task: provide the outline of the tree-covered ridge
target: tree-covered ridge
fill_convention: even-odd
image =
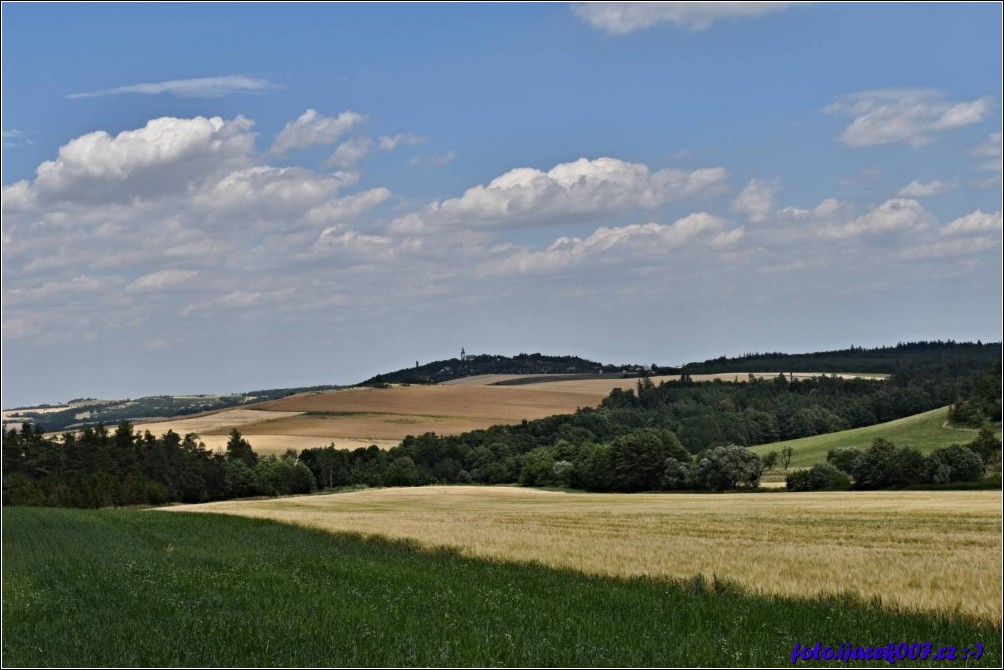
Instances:
[[[522,353],[511,357],[502,355],[480,354],[435,361],[414,367],[381,374],[367,380],[361,384],[368,385],[383,383],[439,383],[469,376],[488,374],[597,374],[626,373],[634,375],[653,372],[652,366],[636,365],[608,365],[569,355],[554,356],[537,353],[531,354]],[[659,374],[674,374],[679,370],[668,368],[655,368]]]
[[[1002,343],[961,342],[933,340],[913,342],[874,348],[851,347],[840,350],[795,354],[777,352],[748,354],[732,357],[723,356],[701,362],[688,363],[683,369],[690,374],[733,372],[756,372],[768,370],[792,372],[846,372],[903,374],[947,374],[956,376],[969,375],[984,371],[990,361],[1001,356]]]

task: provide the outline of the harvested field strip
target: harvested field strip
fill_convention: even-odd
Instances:
[[[428,546],[449,546],[476,557],[536,562],[601,575],[689,578],[697,574],[727,579],[757,593],[804,597],[851,592],[892,606],[931,612],[960,612],[999,624],[1001,620],[1001,498],[996,492],[853,492],[798,494],[780,493],[717,495],[669,494],[587,494],[552,492],[511,487],[428,487],[409,489],[392,489],[268,500],[219,502],[176,509],[183,511],[213,511],[292,522],[318,528],[411,539]]]

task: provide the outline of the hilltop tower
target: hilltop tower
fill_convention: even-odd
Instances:
[[[461,362],[466,360],[466,355],[465,350],[462,346],[460,357]]]

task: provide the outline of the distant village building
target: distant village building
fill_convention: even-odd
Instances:
[[[464,348],[462,347],[460,357],[461,362],[466,360],[466,353]]]

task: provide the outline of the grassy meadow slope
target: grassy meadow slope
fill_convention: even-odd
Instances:
[[[230,501],[172,508],[180,512],[207,511],[274,519],[335,531],[374,534],[417,541],[428,547],[448,546],[472,557],[533,562],[595,574],[626,577],[690,578],[697,574],[728,579],[755,593],[801,597],[854,592],[886,604],[932,612],[959,612],[1001,622],[1001,504],[999,492],[882,492],[709,494],[591,494],[511,487],[438,486],[388,489],[276,499]]]
[[[5,511],[3,529],[3,666],[215,667],[360,666],[788,666],[794,643],[886,645],[890,642],[930,641],[963,649],[984,644],[980,666],[1000,667],[1001,628],[985,621],[956,617],[893,613],[846,598],[818,601],[748,596],[719,583],[713,591],[701,580],[683,583],[591,577],[570,571],[467,559],[450,552],[417,551],[413,546],[385,541],[370,542],[266,521],[216,515],[110,510],[91,511],[17,508]],[[960,666],[960,661],[902,662],[909,665]],[[856,664],[888,667],[886,660]]]
[[[874,439],[881,438],[888,440],[899,446],[910,446],[918,449],[924,454],[953,443],[964,444],[976,438],[978,430],[952,427],[948,426],[948,408],[946,407],[881,424],[792,440],[783,441],[751,447],[753,451],[761,455],[773,451],[779,452],[786,447],[791,447],[794,451],[790,467],[799,468],[808,467],[818,462],[825,462],[827,451],[837,447],[856,447],[862,449],[870,447]]]

